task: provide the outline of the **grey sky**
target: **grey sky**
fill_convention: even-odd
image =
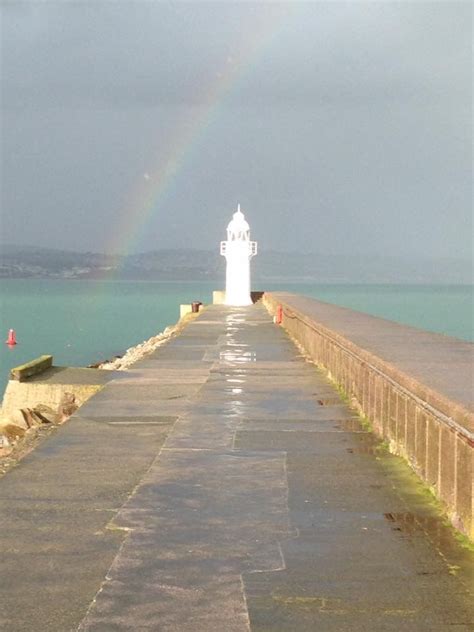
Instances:
[[[472,251],[471,60],[472,22],[471,3],[441,2],[186,3],[176,2],[2,2],[2,21],[2,240],[6,243],[34,244],[80,250],[149,249],[168,247],[215,247],[237,202],[241,202],[257,239],[268,249],[401,255],[470,257]]]

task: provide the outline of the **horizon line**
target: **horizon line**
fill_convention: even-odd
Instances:
[[[97,250],[76,250],[33,244],[0,243],[0,256],[3,248],[48,250],[53,252],[62,253],[83,255],[90,254],[111,257],[128,258],[162,252],[204,252],[209,253],[214,252],[218,254],[219,248],[200,248],[178,247],[159,248],[152,250],[145,250],[133,253],[114,253]],[[357,257],[363,259],[372,257],[373,258],[407,260],[428,260],[433,261],[446,260],[464,262],[471,262],[473,257],[463,257],[427,255],[402,255],[390,254],[390,255],[375,253],[371,254],[363,253],[334,253],[293,250],[281,250],[277,248],[264,248],[261,254],[266,253],[273,253],[293,255],[327,257]]]

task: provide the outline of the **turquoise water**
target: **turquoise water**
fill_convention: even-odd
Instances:
[[[85,366],[111,357],[163,330],[168,325],[173,324],[179,319],[179,305],[197,300],[210,303],[215,284],[173,283],[34,280],[0,280],[0,334],[5,341],[9,328],[14,328],[17,335],[18,345],[12,348],[0,344],[0,392],[3,392],[9,369],[43,354],[52,354],[56,365],[72,365]]]
[[[336,304],[384,318],[423,329],[471,341],[474,341],[474,286],[467,285],[324,285],[290,284],[288,291],[307,295],[329,303]]]
[[[0,393],[3,389],[9,369],[42,354],[52,354],[56,364],[85,366],[111,357],[161,331],[168,325],[175,323],[179,316],[179,304],[198,300],[209,303],[216,283],[77,281],[29,280],[0,280],[0,334],[5,340],[9,327],[16,330],[19,344],[15,347],[0,346]],[[265,283],[265,288],[292,291],[421,328],[473,341],[473,288],[469,286],[314,285],[283,283]]]

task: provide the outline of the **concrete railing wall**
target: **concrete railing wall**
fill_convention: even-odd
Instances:
[[[327,371],[332,379],[340,386],[371,424],[376,434],[388,442],[392,452],[405,457],[412,467],[446,506],[448,515],[456,527],[470,537],[474,539],[473,500],[474,418],[469,402],[469,372],[472,379],[472,345],[456,339],[429,333],[307,298],[284,293],[265,293],[263,301],[270,313],[275,314],[279,305],[283,308],[282,325],[316,363]]]

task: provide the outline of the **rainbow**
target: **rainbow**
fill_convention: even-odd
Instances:
[[[239,50],[237,57],[226,59],[222,71],[216,75],[215,80],[199,98],[200,107],[190,108],[194,115],[182,120],[177,127],[166,152],[160,151],[159,158],[153,169],[141,177],[136,189],[130,194],[113,231],[107,250],[112,253],[125,254],[133,252],[149,224],[162,208],[164,199],[178,179],[180,174],[196,152],[202,139],[225,102],[226,97],[238,86],[239,79],[249,72],[281,30],[290,11],[295,7],[295,3],[286,3],[272,6],[277,9],[263,21],[256,20],[250,37],[245,37],[245,50]],[[119,272],[115,269],[114,276]]]

